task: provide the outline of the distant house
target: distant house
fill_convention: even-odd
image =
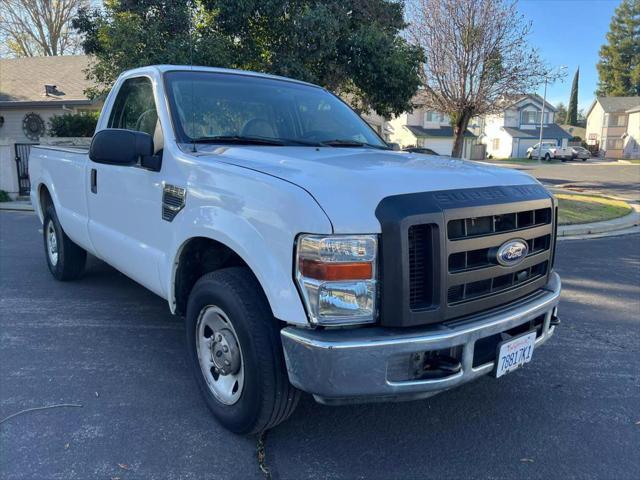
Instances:
[[[480,119],[478,129],[480,131],[481,141],[487,145],[487,154],[495,158],[517,158],[526,156],[528,148],[532,147],[539,142],[543,100],[540,96],[533,94],[528,94],[505,104],[504,110],[497,114],[484,116]],[[555,114],[557,109],[546,101],[544,105],[543,130],[543,141],[553,143],[557,145],[566,146],[572,135],[555,123]]]
[[[52,116],[72,112],[99,110],[102,106],[86,97],[84,90],[93,85],[86,79],[84,71],[88,65],[88,56],[52,56],[9,59],[0,59],[0,188],[14,196],[19,193],[25,194],[28,188],[28,169],[27,160],[30,144],[38,143],[47,130],[49,120]]]
[[[441,155],[451,155],[454,141],[454,134],[450,119],[447,115],[421,107],[417,107],[411,113],[404,113],[387,122],[386,128],[389,141],[397,143],[403,148],[414,146],[428,148]],[[476,143],[477,137],[469,130],[465,130],[462,157],[470,159],[472,146]]]
[[[633,159],[640,159],[640,106],[636,106],[626,111],[628,115],[627,130],[627,134],[624,139],[623,156],[624,158]]]
[[[587,143],[599,149],[602,157],[616,159],[624,158],[627,150],[625,146],[628,142],[627,138],[629,135],[628,131],[630,115],[636,107],[640,106],[640,96],[633,96],[629,97],[597,97],[592,104],[587,112],[586,139]]]

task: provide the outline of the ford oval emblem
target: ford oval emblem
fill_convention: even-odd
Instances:
[[[511,267],[520,264],[525,258],[529,251],[528,243],[524,240],[518,239],[513,239],[506,242],[500,246],[497,252],[497,260],[500,265]]]

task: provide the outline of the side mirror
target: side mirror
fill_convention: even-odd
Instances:
[[[387,142],[387,145],[392,148],[393,151],[400,151],[401,149],[400,145],[398,143],[394,142]]]
[[[122,129],[105,129],[97,132],[94,136],[92,140],[89,152],[89,157],[93,162],[100,163],[125,166],[136,165],[140,160],[144,164],[145,159],[154,155],[154,146],[152,136],[146,133]]]

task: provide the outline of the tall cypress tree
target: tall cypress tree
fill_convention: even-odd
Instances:
[[[599,82],[596,94],[603,96],[629,96],[640,95],[640,0],[624,0],[616,9],[606,37],[607,43],[600,48],[600,60],[597,66],[599,77]]]
[[[565,122],[572,126],[577,126],[578,120],[578,94],[579,72],[579,66],[574,76],[571,91]]]

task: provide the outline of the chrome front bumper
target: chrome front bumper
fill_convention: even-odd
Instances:
[[[313,394],[317,401],[324,403],[346,403],[424,398],[467,382],[494,370],[494,361],[473,367],[475,341],[504,332],[544,315],[542,330],[536,341],[536,346],[541,345],[554,333],[555,327],[550,324],[552,315],[558,303],[561,290],[560,277],[553,272],[546,286],[536,295],[524,301],[469,318],[421,328],[404,329],[375,327],[367,328],[316,330],[288,327],[281,330],[281,335],[289,377],[292,384],[302,390]],[[444,378],[431,379],[389,380],[390,366],[400,358],[409,357],[413,354],[445,349],[453,347],[460,347],[462,370]]]

